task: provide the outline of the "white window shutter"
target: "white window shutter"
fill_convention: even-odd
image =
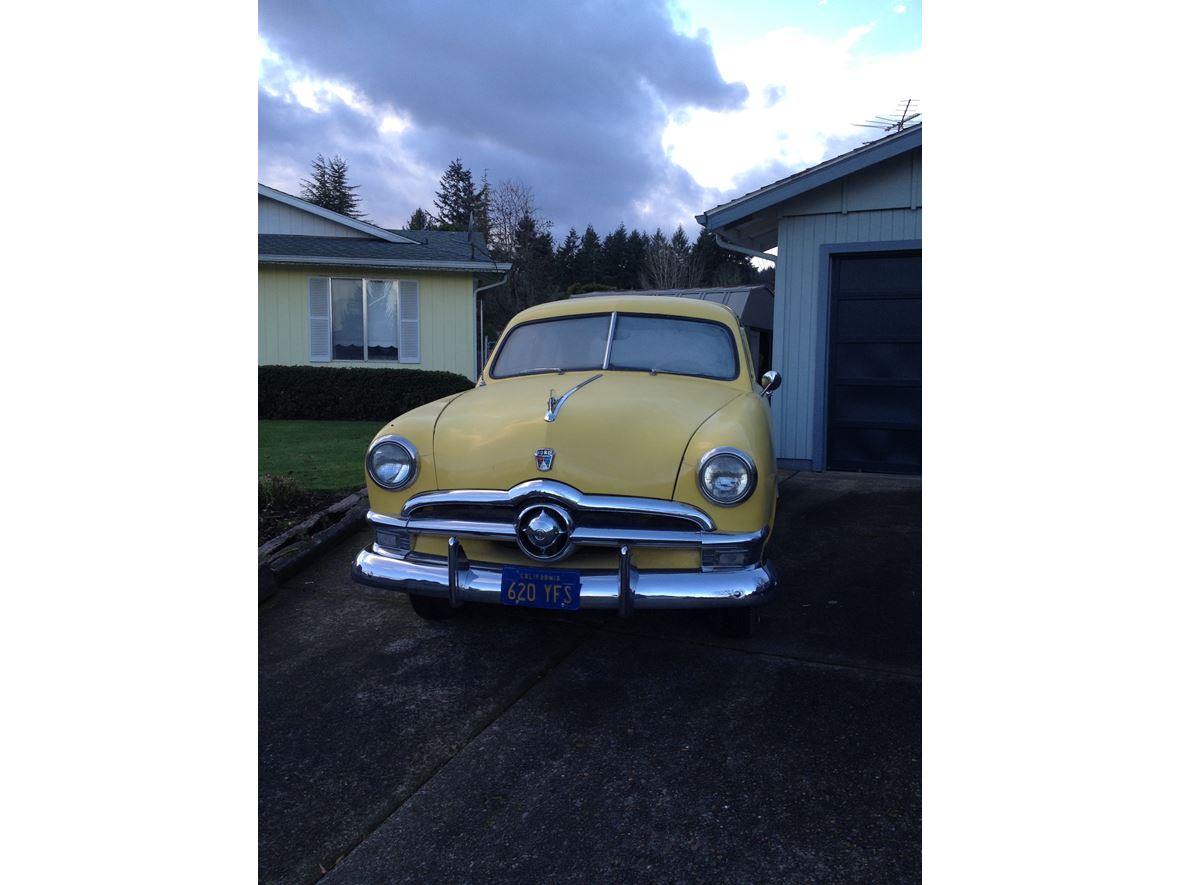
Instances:
[[[415,281],[399,281],[399,303],[398,307],[399,335],[398,361],[404,363],[420,363],[419,330],[419,284]]]
[[[313,277],[309,279],[309,362],[331,362],[331,326],[329,282],[328,278]]]

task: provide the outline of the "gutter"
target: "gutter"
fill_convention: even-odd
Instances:
[[[720,233],[714,232],[713,236],[718,245],[725,249],[768,261],[777,265],[777,256],[772,254],[751,249],[726,240],[722,237]]]
[[[497,282],[476,288],[473,293],[479,311],[476,332],[477,338],[475,350],[476,362],[475,375],[479,376],[482,371],[485,355],[483,351],[484,333],[483,302],[479,297],[480,293],[503,285],[508,281],[511,268],[510,264],[503,277]]]
[[[340,266],[408,269],[426,271],[447,271],[506,272],[511,270],[511,265],[507,266],[490,262],[467,261],[447,262],[428,262],[403,259],[344,258],[316,256],[295,256],[268,254],[260,254],[258,258],[259,264],[284,265]]]

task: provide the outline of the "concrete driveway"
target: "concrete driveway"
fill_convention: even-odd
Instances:
[[[460,881],[769,881],[912,882],[920,879],[920,483],[918,479],[799,473],[783,480],[772,556],[785,585],[754,640],[724,640],[715,635],[709,614],[641,612],[627,622],[603,613],[566,614],[468,606],[450,623],[424,623],[401,595],[353,585],[347,567],[368,536],[360,533],[288,583],[259,610],[259,879],[267,883]]]

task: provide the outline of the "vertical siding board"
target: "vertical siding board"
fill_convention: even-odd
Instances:
[[[798,404],[799,391],[795,387],[792,366],[796,356],[793,337],[795,320],[793,308],[799,272],[797,251],[794,244],[794,232],[796,224],[795,219],[786,219],[782,223],[785,234],[784,246],[787,259],[784,307],[783,348],[784,355],[783,374],[785,392],[783,414],[783,423],[780,429],[780,438],[784,453],[793,451],[792,429],[794,424],[794,417]]]
[[[777,252],[779,259],[776,263],[774,282],[775,293],[773,309],[772,365],[785,380],[779,395],[771,398],[772,423],[775,451],[779,457],[784,457],[785,446],[786,408],[790,395],[785,364],[787,351],[786,342],[786,310],[789,272],[791,259],[788,248],[787,220],[781,218],[778,223]]]
[[[808,390],[807,407],[802,412],[797,440],[798,458],[811,458],[811,431],[815,409],[815,384],[816,338],[815,331],[818,314],[817,259],[820,239],[818,233],[819,219],[811,216],[808,220],[808,235],[805,245],[807,281],[806,314],[802,330],[806,346],[802,380],[803,389]]]
[[[791,458],[798,457],[798,438],[797,429],[809,404],[810,398],[807,391],[801,385],[800,378],[803,356],[801,344],[803,308],[803,301],[806,297],[806,256],[801,244],[807,217],[792,220],[790,228],[790,248],[793,270],[791,274],[790,331],[788,338],[790,350],[789,370],[793,395],[788,412],[790,424],[784,437],[788,444]]]

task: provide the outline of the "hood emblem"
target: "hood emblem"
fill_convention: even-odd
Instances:
[[[555,450],[550,448],[542,448],[535,451],[535,457],[537,469],[542,472],[547,472],[551,469],[555,456]]]
[[[547,403],[547,410],[543,420],[550,423],[555,421],[562,406],[569,398],[581,388],[602,377],[601,372],[589,378],[575,386],[565,393],[559,398],[555,398],[555,391],[551,388]]]

